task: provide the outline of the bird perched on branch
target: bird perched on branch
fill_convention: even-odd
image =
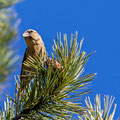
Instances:
[[[22,66],[20,78],[20,86],[21,90],[24,89],[27,84],[29,84],[29,83],[31,79],[29,78],[31,69],[24,65],[24,61],[28,61],[26,60],[30,57],[28,56],[35,57],[40,56],[41,59],[44,63],[46,59],[46,50],[44,44],[44,43],[41,37],[36,31],[32,29],[29,29],[27,30],[23,33],[23,36],[27,45],[27,46],[24,56],[22,64]]]

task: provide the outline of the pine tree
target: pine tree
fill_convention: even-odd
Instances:
[[[82,120],[97,120],[95,119],[102,120],[112,120],[115,112],[116,106],[116,104],[112,114],[110,115],[109,116],[110,109],[115,98],[111,98],[110,101],[108,96],[105,97],[104,102],[104,116],[103,114],[103,110],[101,109],[100,96],[98,95],[96,96],[95,103],[95,108],[92,107],[92,104],[89,97],[85,100],[87,107],[83,107],[81,103],[81,99],[83,95],[87,94],[91,91],[88,86],[89,84],[96,74],[91,74],[83,75],[84,67],[89,58],[92,53],[88,55],[83,51],[81,53],[81,48],[83,40],[81,40],[80,44],[78,47],[77,38],[77,31],[75,35],[71,35],[71,38],[69,47],[68,48],[67,41],[67,36],[65,33],[63,41],[64,45],[61,40],[61,35],[57,37],[57,38],[54,42],[52,57],[51,59],[53,60],[54,64],[50,64],[48,60],[45,66],[39,56],[35,58],[29,57],[29,58],[24,64],[32,69],[32,78],[30,75],[31,81],[27,87],[26,85],[26,90],[21,94],[23,95],[18,95],[21,90],[21,89],[19,85],[19,78],[20,77],[16,78],[16,84],[15,97],[14,99],[7,95],[7,101],[4,106],[4,111],[1,110],[1,120],[20,120],[18,119],[27,120],[45,120],[49,119],[58,120],[65,120],[63,119],[71,120],[73,115],[74,114],[78,115],[79,119]],[[55,60],[57,60],[58,61],[60,65],[59,70]]]
[[[0,82],[2,82],[6,80],[9,75],[13,71],[15,67],[14,66],[15,61],[19,58],[14,56],[16,55],[13,53],[15,52],[11,47],[12,41],[15,37],[17,33],[17,26],[16,17],[14,13],[12,8],[9,7],[16,3],[16,0],[0,0]]]
[[[100,96],[96,94],[95,102],[95,106],[93,107],[89,97],[85,100],[87,107],[82,107],[81,101],[82,96],[87,94],[91,92],[89,85],[94,78],[95,74],[91,74],[83,75],[85,65],[92,53],[87,55],[84,51],[81,51],[81,48],[83,39],[78,46],[77,39],[77,31],[76,34],[72,35],[71,36],[69,48],[67,42],[67,35],[65,34],[63,38],[63,44],[61,39],[61,35],[57,35],[57,38],[54,40],[53,53],[51,53],[52,57],[52,65],[49,60],[44,64],[39,57],[35,58],[29,57],[28,61],[24,62],[24,64],[32,69],[32,74],[31,81],[22,94],[23,95],[18,95],[21,90],[19,83],[19,75],[16,79],[15,99],[7,95],[7,100],[4,104],[4,110],[1,109],[0,114],[0,120],[20,120],[18,119],[27,120],[45,120],[49,119],[62,120],[66,119],[68,120],[72,119],[72,118],[73,114],[77,114],[80,120],[112,120],[116,109],[116,103],[113,112],[109,115],[110,111],[114,98],[109,99],[109,97],[105,95],[104,102],[104,111],[101,109]],[[14,17],[10,17],[11,9],[7,9],[17,1],[15,0],[0,0],[0,40],[1,38],[0,45],[1,52],[0,57],[1,62],[0,65],[0,80],[5,80],[6,78],[11,72],[13,68],[12,66],[16,58],[13,57],[14,53],[11,49],[7,47],[16,34],[17,32],[16,26],[12,23],[15,19]],[[59,69],[55,61],[60,64]]]
[[[64,43],[63,45],[59,36],[54,43],[53,49],[54,53],[54,55],[52,52],[52,60],[56,59],[61,65],[61,69],[57,69],[56,64],[52,66],[48,62],[46,67],[42,62],[39,57],[35,59],[34,60],[31,56],[28,62],[27,60],[24,64],[32,69],[32,73],[34,72],[33,77],[32,75],[31,83],[26,87],[26,91],[21,95],[23,96],[18,96],[18,94],[20,90],[18,83],[16,79],[16,84],[15,99],[13,99],[8,96],[8,97],[11,101],[7,103],[6,109],[5,113],[3,112],[5,116],[15,120],[22,118],[27,119],[48,119],[46,118],[55,119],[70,119],[73,113],[83,115],[86,110],[81,104],[80,102],[81,96],[90,92],[90,88],[87,88],[89,83],[92,79],[94,79],[95,74],[82,75],[83,71],[84,71],[84,67],[88,59],[91,54],[87,55],[86,55],[85,51],[81,52],[82,40],[79,46],[78,47],[77,38],[77,34],[76,32],[75,36],[71,36],[70,44],[68,49],[67,42],[67,35],[64,35]],[[13,105],[11,104],[13,101]]]

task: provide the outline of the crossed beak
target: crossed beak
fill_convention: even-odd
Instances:
[[[30,36],[30,35],[26,30],[23,34],[24,39],[25,38]]]

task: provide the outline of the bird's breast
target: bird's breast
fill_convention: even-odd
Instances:
[[[29,55],[32,56],[38,56],[38,55],[42,56],[43,53],[46,54],[45,46],[42,44],[40,45],[35,45],[31,47],[28,48]]]

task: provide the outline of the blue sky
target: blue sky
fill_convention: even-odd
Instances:
[[[53,40],[56,36],[57,31],[63,33],[61,34],[67,33],[69,37],[70,34],[75,32],[77,29],[78,33],[78,42],[80,42],[81,38],[84,37],[84,41],[82,49],[88,53],[90,53],[96,50],[96,53],[91,56],[85,68],[85,73],[93,73],[97,72],[96,79],[92,83],[90,87],[93,89],[93,93],[89,95],[93,101],[96,94],[101,94],[101,99],[105,95],[110,95],[115,97],[115,103],[117,103],[117,108],[115,118],[120,117],[120,86],[119,88],[120,82],[120,45],[120,1],[118,0],[62,0],[24,0],[24,1],[16,5],[15,8],[18,14],[18,17],[22,20],[19,26],[19,30],[18,51],[19,55],[21,55],[21,60],[19,64],[20,67],[22,59],[26,46],[25,42],[22,37],[22,33],[27,29],[31,28],[37,30],[41,35],[43,39],[48,53],[50,54],[52,51]],[[10,89],[14,86],[14,82],[13,84]]]

